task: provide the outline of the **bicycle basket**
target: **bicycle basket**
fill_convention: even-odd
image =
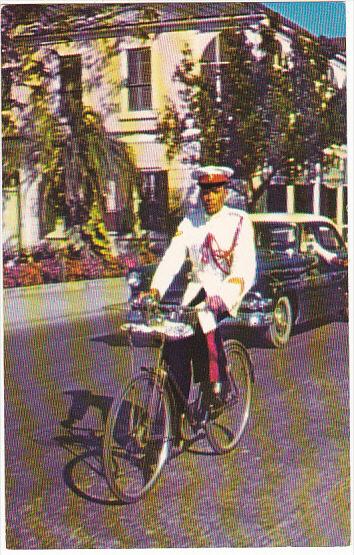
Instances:
[[[123,305],[120,309],[120,329],[128,334],[132,346],[139,347],[157,347],[161,345],[164,338],[170,341],[183,339],[192,336],[194,332],[193,326],[191,322],[186,321],[186,315],[183,310],[177,310],[170,307],[167,308],[162,306],[159,310],[152,313],[138,307]]]

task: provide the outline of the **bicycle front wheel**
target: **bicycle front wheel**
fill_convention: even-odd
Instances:
[[[107,419],[103,447],[103,462],[106,479],[110,488],[116,497],[125,503],[132,503],[138,501],[155,483],[168,457],[171,443],[171,419],[169,401],[165,393],[152,376],[140,376],[132,382],[126,390],[122,397],[114,401]]]
[[[206,421],[205,426],[206,437],[214,451],[221,454],[232,450],[239,441],[243,433],[249,417],[252,396],[253,374],[252,363],[245,347],[237,341],[232,340],[224,341],[224,346],[227,362],[226,375],[227,373],[227,380],[223,385],[222,397],[223,403],[221,407],[210,413]]]

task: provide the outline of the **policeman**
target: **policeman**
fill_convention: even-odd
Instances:
[[[220,334],[217,328],[217,316],[226,312],[235,317],[242,299],[254,282],[256,266],[254,235],[252,223],[247,213],[224,205],[227,192],[226,187],[233,173],[232,169],[226,167],[206,166],[195,171],[193,177],[198,180],[201,200],[201,206],[192,208],[180,224],[154,275],[151,285],[151,294],[158,299],[162,298],[188,256],[192,264],[192,275],[184,294],[182,305],[205,307],[203,311],[199,312],[199,322],[194,337],[166,343],[164,355],[168,365],[184,395],[188,398],[191,376],[191,360],[193,364],[193,373],[195,382],[208,382],[215,398],[220,394],[226,363]]]

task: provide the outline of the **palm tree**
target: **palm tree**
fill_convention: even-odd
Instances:
[[[20,189],[19,193],[22,216],[25,222],[23,228],[31,230],[31,237],[26,236],[26,241],[36,243],[40,237],[40,231],[44,234],[51,230],[58,216],[65,217],[67,227],[79,229],[81,237],[90,242],[92,247],[103,254],[107,252],[109,242],[103,221],[108,181],[114,175],[119,188],[125,229],[134,229],[133,191],[137,182],[137,171],[126,145],[107,134],[102,117],[88,108],[77,103],[69,106],[70,121],[65,120],[51,110],[51,96],[48,86],[51,78],[36,46],[22,45],[16,42],[16,30],[23,23],[43,20],[47,23],[57,19],[57,8],[40,9],[34,6],[33,10],[19,7],[4,7],[2,23],[2,60],[15,69],[12,77],[15,85],[25,86],[29,94],[27,98],[21,97],[11,99],[11,108],[17,115],[16,123],[3,118],[3,136],[9,140],[16,139],[16,148],[7,148],[4,163],[6,173],[10,175],[24,168],[27,173],[27,179],[20,179]],[[29,205],[38,199],[42,230],[33,222],[38,216]],[[31,196],[31,203],[26,201]]]
[[[134,228],[133,192],[137,183],[138,172],[125,144],[112,138],[107,134],[102,117],[90,109],[86,107],[71,124],[60,124],[65,136],[56,145],[55,163],[54,168],[48,158],[43,166],[49,170],[44,189],[43,220],[49,224],[53,216],[64,215],[67,228],[74,228],[78,230],[83,240],[89,242],[92,249],[104,255],[109,253],[109,242],[103,219],[106,207],[107,185],[113,174],[118,179],[121,213],[124,220],[123,227],[130,230]]]

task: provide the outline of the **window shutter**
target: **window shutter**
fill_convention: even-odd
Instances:
[[[149,48],[128,49],[128,77],[129,99],[129,110],[135,111],[151,109],[151,52]]]

